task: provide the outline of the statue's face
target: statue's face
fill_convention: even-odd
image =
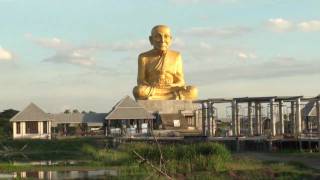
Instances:
[[[168,50],[171,43],[172,38],[170,33],[170,29],[169,28],[164,26],[160,26],[153,30],[151,35],[150,37],[150,41],[154,48],[155,49],[159,50],[164,51]]]

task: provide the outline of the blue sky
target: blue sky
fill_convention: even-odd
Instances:
[[[320,62],[319,48],[320,36],[320,1],[316,0],[301,1],[297,0],[171,0],[163,1],[141,0],[76,0],[0,0],[0,82],[1,86],[0,97],[0,110],[9,108],[22,109],[30,102],[34,102],[49,112],[58,112],[67,109],[91,110],[99,112],[106,112],[120,99],[126,95],[131,95],[132,89],[136,84],[137,62],[137,55],[151,48],[148,39],[151,28],[158,24],[165,24],[171,27],[174,40],[172,49],[182,52],[186,82],[199,88],[199,98],[282,95],[297,95],[314,96],[320,94]]]

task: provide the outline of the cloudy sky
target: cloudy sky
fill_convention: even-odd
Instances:
[[[48,112],[59,112],[67,108],[103,112],[108,111],[121,98],[132,93],[132,88],[136,85],[137,63],[138,54],[151,48],[148,41],[151,28],[158,24],[165,24],[171,27],[174,40],[172,49],[182,52],[186,82],[199,88],[199,98],[286,95],[297,95],[314,96],[320,93],[320,25],[319,0],[167,0],[160,1],[146,0],[0,0],[0,111],[8,108],[21,109],[32,101]]]

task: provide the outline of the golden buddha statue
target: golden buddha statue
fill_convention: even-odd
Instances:
[[[175,51],[169,50],[171,43],[172,39],[169,27],[162,25],[156,25],[152,30],[149,39],[153,49],[146,52],[140,54],[138,60],[138,69],[137,86],[133,88],[133,93],[134,97],[138,100],[192,100],[197,98],[198,91],[196,87],[192,86],[186,86],[185,84],[182,63],[182,59],[180,53]]]

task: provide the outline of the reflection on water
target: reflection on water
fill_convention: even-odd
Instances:
[[[89,162],[87,161],[70,160],[56,161],[47,160],[45,161],[33,161],[23,162],[17,161],[13,161],[13,165],[74,165],[86,162]]]
[[[84,170],[78,171],[74,170],[70,171],[25,171],[9,173],[0,173],[0,179],[12,179],[16,178],[21,179],[21,178],[36,179],[46,179],[50,180],[61,179],[83,179],[94,178],[92,179],[102,178],[110,176],[117,176],[117,171],[115,170],[101,169],[99,170]]]

